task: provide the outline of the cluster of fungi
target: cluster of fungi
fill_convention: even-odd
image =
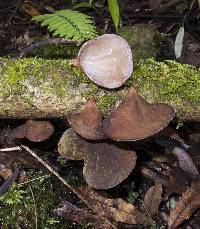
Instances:
[[[167,126],[174,116],[174,110],[170,105],[159,103],[155,104],[151,104],[146,101],[138,94],[134,88],[131,88],[124,99],[107,117],[103,118],[103,114],[96,104],[93,98],[89,100],[85,109],[81,113],[68,115],[68,120],[71,128],[66,131],[61,138],[58,145],[58,150],[60,154],[66,158],[73,160],[84,160],[83,174],[86,181],[89,186],[98,189],[108,189],[117,185],[127,178],[134,168],[136,163],[137,156],[135,151],[131,148],[126,143],[148,138],[158,133]],[[103,87],[111,89],[119,87],[131,76],[133,68],[132,57],[130,47],[124,39],[114,34],[107,34],[97,38],[97,39],[86,42],[81,49],[76,60],[76,64],[80,67],[93,82]]]

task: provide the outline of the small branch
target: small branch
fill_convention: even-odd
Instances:
[[[22,149],[19,147],[9,147],[11,148],[6,148],[0,149],[0,152],[6,152],[15,151],[19,151]]]
[[[21,50],[20,51],[19,57],[23,57],[25,56],[35,48],[39,48],[39,47],[48,45],[53,44],[57,45],[60,44],[77,44],[78,46],[79,42],[77,41],[69,40],[62,38],[48,38],[50,39],[46,39],[39,42],[36,42],[25,48]]]

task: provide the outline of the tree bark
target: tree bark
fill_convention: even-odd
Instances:
[[[191,120],[200,121],[200,101],[199,97],[200,87],[200,71],[190,66],[173,63],[160,63],[150,60],[139,64],[133,73],[132,77],[122,88],[115,90],[108,90],[101,88],[94,84],[78,69],[70,65],[68,60],[46,60],[38,58],[26,58],[20,59],[4,58],[0,58],[0,118],[40,118],[59,117],[66,116],[70,113],[78,112],[83,109],[89,97],[93,96],[96,100],[99,107],[106,113],[107,113],[119,103],[127,93],[129,87],[135,87],[142,96],[149,102],[164,102],[174,107],[178,118],[182,120]],[[192,78],[188,76],[184,78],[183,88],[179,89],[180,83],[180,74],[191,71]],[[169,84],[169,78],[164,82],[162,78],[168,74],[168,77],[174,77],[175,68],[179,77]],[[171,85],[175,85],[173,90]],[[190,85],[188,89],[186,85]],[[166,67],[168,71],[166,74]],[[176,88],[176,82],[178,85]]]

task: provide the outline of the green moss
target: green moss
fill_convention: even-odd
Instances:
[[[52,212],[54,209],[58,208],[60,203],[59,193],[60,189],[57,193],[56,190],[56,186],[54,186],[55,182],[54,178],[48,175],[45,175],[42,171],[29,170],[27,174],[30,182],[26,184],[14,184],[9,190],[9,191],[0,197],[1,204],[0,213],[0,224],[4,229],[13,228],[36,228],[35,224],[36,218],[34,211],[36,210],[37,218],[37,228],[43,228],[47,229],[51,228],[58,229],[62,228],[65,229],[75,229],[73,228],[82,229],[91,228],[87,225],[79,225],[66,221],[61,218],[55,216]],[[68,189],[67,201],[74,203],[74,197],[70,193]]]
[[[129,87],[135,87],[142,96],[150,102],[164,102],[170,104],[176,109],[178,116],[185,118],[184,117],[192,112],[200,113],[200,71],[197,69],[189,65],[180,64],[174,61],[158,62],[152,59],[142,60],[135,66],[133,74],[130,79],[126,82],[124,86],[116,90],[110,90],[104,89],[94,84],[86,75],[82,73],[80,69],[71,66],[69,60],[46,60],[39,58],[25,58],[14,61],[11,59],[0,59],[0,68],[1,72],[0,85],[0,96],[8,98],[16,97],[18,94],[28,106],[31,114],[32,110],[34,110],[33,98],[41,96],[52,97],[56,97],[55,101],[61,103],[66,96],[70,100],[69,96],[73,96],[72,92],[74,91],[87,100],[88,98],[93,97],[95,98],[99,107],[106,113],[118,103],[119,103],[126,94]],[[43,97],[40,101],[44,101]]]
[[[119,34],[121,36],[125,39],[126,39],[130,46],[132,50],[134,63],[138,63],[141,59],[154,58],[158,55],[159,50],[158,48],[158,44],[163,40],[163,36],[157,32],[154,26],[149,24],[137,24],[133,26],[124,26],[120,29]]]
[[[132,85],[138,88],[139,93],[146,98],[151,101],[164,102],[168,103],[177,108],[180,107],[182,115],[190,109],[193,111],[199,107],[200,99],[200,71],[194,67],[187,65],[180,64],[174,61],[158,62],[151,59],[144,61],[144,60],[139,63],[132,77],[127,83],[128,86]]]
[[[81,47],[76,45],[70,44],[60,44],[56,45],[49,45],[37,48],[35,48],[29,55],[29,56],[36,56],[45,59],[64,59],[76,57],[80,48]]]
[[[122,94],[121,96],[120,93],[117,93],[113,95],[105,95],[96,99],[97,103],[97,106],[101,109],[104,114],[107,114],[108,113],[108,109],[115,107],[115,106],[117,103],[117,102],[121,101]]]

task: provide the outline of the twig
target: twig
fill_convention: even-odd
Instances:
[[[69,40],[62,38],[48,38],[50,39],[46,39],[39,42],[36,42],[25,48],[21,50],[20,51],[19,57],[22,57],[26,55],[30,52],[35,48],[40,48],[38,47],[45,46],[51,44],[57,44],[55,45],[62,44],[77,44],[78,46],[79,42],[77,41]]]
[[[0,149],[0,152],[6,152],[15,151],[19,151],[22,149],[19,147],[9,147],[11,148],[6,148]]]

